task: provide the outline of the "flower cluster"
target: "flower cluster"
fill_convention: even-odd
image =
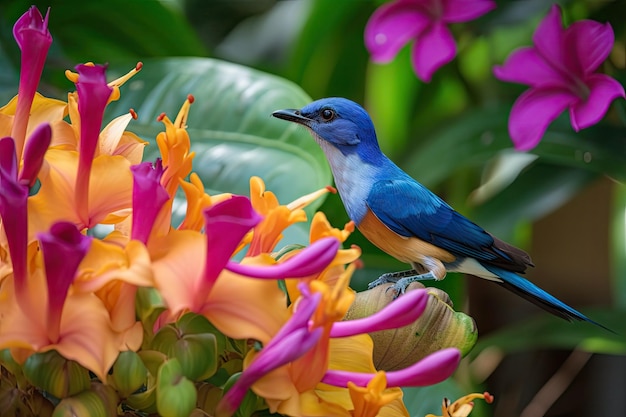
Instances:
[[[47,28],[47,19],[34,6],[15,23],[14,34],[23,54],[18,95],[0,111],[0,408],[11,415],[144,415],[187,416],[196,413],[222,416],[249,415],[261,409],[288,415],[388,416],[407,415],[400,386],[421,386],[441,382],[455,371],[463,351],[475,340],[475,328],[449,320],[428,321],[427,328],[462,333],[461,339],[427,346],[402,369],[385,371],[373,362],[373,342],[369,332],[392,330],[414,323],[431,304],[434,296],[419,288],[359,318],[344,320],[356,297],[348,283],[361,250],[339,248],[354,228],[351,222],[342,229],[333,228],[321,212],[312,217],[309,245],[276,252],[284,228],[307,219],[303,207],[330,190],[325,188],[283,206],[258,177],[250,179],[250,197],[227,194],[209,196],[191,166],[194,158],[185,124],[194,98],[189,96],[174,121],[161,114],[164,130],[155,138],[162,158],[141,163],[146,142],[125,129],[136,115],[132,110],[102,127],[106,105],[119,97],[122,84],[141,70],[141,64],[119,79],[107,83],[105,66],[86,63],[65,75],[77,88],[63,101],[46,98],[36,92],[51,38]],[[181,189],[185,195],[187,212],[181,224],[172,225],[173,196]],[[111,232],[102,237],[94,232],[101,225],[109,225]]]
[[[569,109],[571,124],[575,131],[594,125],[604,117],[612,101],[619,97],[626,98],[624,87],[610,76],[595,72],[608,57],[614,45],[614,34],[611,25],[588,20],[577,21],[565,30],[562,25],[561,8],[554,4],[533,35],[534,46],[521,48],[513,52],[502,66],[494,66],[494,75],[500,80],[527,85],[531,87],[517,99],[512,108],[509,121],[509,134],[517,150],[530,150],[539,143],[547,128],[564,110]],[[365,30],[365,44],[375,62],[389,62],[408,41],[415,40],[412,50],[412,65],[418,77],[428,83],[436,70],[453,59],[456,54],[454,38],[446,25],[475,19],[496,8],[496,3],[491,0],[395,0],[380,7],[371,17]]]

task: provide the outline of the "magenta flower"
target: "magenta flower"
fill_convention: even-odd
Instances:
[[[27,212],[28,186],[18,182],[18,162],[16,156],[15,141],[10,137],[0,138],[0,217],[7,241],[12,264],[17,299],[21,304],[27,284],[27,247],[28,243],[27,232],[28,223]]]
[[[154,165],[150,162],[146,162],[130,167],[133,174],[133,212],[131,234],[131,238],[146,244],[151,233],[156,219],[162,207],[169,199],[169,195],[166,190],[161,184],[161,178],[164,171],[160,157]]]
[[[300,302],[296,311],[268,344],[264,347],[251,364],[241,375],[237,381],[225,394],[220,402],[216,411],[216,416],[233,415],[243,400],[246,393],[254,383],[269,372],[301,357],[314,347],[321,338],[323,331],[320,327],[310,330],[307,324],[321,301],[322,293],[315,294],[307,294]]]
[[[18,101],[11,134],[16,143],[17,160],[21,160],[30,111],[43,69],[48,50],[52,42],[52,38],[48,29],[48,22],[49,8],[44,19],[37,7],[33,6],[17,20],[13,28],[13,35],[21,51],[20,82],[18,92]]]
[[[49,337],[52,342],[56,343],[60,333],[61,316],[70,286],[74,280],[76,272],[80,263],[87,253],[91,244],[92,238],[81,234],[72,223],[60,222],[53,225],[48,233],[42,233],[38,235],[43,256],[48,288],[48,307],[47,324]]]
[[[433,385],[443,381],[452,375],[457,368],[461,358],[461,354],[459,350],[455,348],[445,348],[431,354],[411,366],[401,370],[386,372],[388,386],[416,387]],[[328,370],[322,380],[323,383],[338,386],[347,386],[348,382],[351,382],[358,386],[366,386],[375,374],[358,373],[338,370]]]
[[[45,154],[51,142],[52,136],[52,129],[49,123],[41,123],[33,132],[26,143],[23,156],[23,165],[19,177],[19,182],[28,186],[28,187],[32,187],[36,181],[40,170],[43,164]]]
[[[373,61],[383,63],[391,61],[405,44],[414,39],[411,55],[412,66],[418,77],[428,83],[436,70],[453,59],[456,54],[456,46],[455,41],[447,25],[451,23],[456,23],[468,21],[478,18],[496,7],[494,0],[397,0],[382,6],[374,12],[367,24],[365,31],[365,44],[371,55]]]
[[[79,75],[76,87],[78,98],[78,109],[80,116],[79,164],[75,190],[76,202],[78,214],[84,225],[90,226],[88,206],[89,180],[92,166],[96,151],[105,108],[113,90],[106,82],[106,66],[81,64],[76,67]]]
[[[302,295],[292,316],[253,360],[233,386],[225,394],[218,407],[217,415],[231,415],[239,406],[247,391],[257,381],[271,371],[302,358],[311,351],[320,343],[328,343],[328,339],[322,336],[322,327],[312,327],[312,318],[321,301],[322,293],[312,293],[305,282],[298,285]],[[423,289],[409,292],[393,302],[374,315],[361,319],[337,322],[333,323],[330,332],[331,337],[346,337],[404,326],[415,321],[425,310],[428,300],[428,292]],[[432,385],[448,378],[457,368],[461,355],[458,349],[450,348],[438,351],[407,368],[386,373],[388,387]],[[346,387],[350,381],[358,386],[365,386],[376,374],[341,370],[327,369],[320,382],[339,387]]]
[[[615,80],[607,75],[595,72],[609,54],[614,44],[614,35],[611,25],[589,20],[584,20],[573,23],[569,28],[563,30],[560,7],[554,4],[549,13],[540,24],[533,36],[534,47],[526,47],[518,49],[509,56],[503,66],[494,67],[494,75],[500,80],[530,85],[531,88],[524,92],[514,103],[509,120],[509,133],[517,150],[530,150],[539,143],[548,125],[569,107],[571,126],[577,131],[599,122],[604,116],[611,102],[618,97],[625,97],[624,87]]]

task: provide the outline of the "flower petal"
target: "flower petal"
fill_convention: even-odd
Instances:
[[[367,317],[346,321],[338,322],[333,325],[331,332],[331,337],[342,337],[406,326],[418,319],[425,309],[428,302],[428,294],[426,290],[417,290],[408,292],[401,297],[393,301],[381,310]]]
[[[456,54],[456,46],[454,38],[448,28],[443,23],[439,22],[428,27],[419,37],[412,49],[412,62],[413,68],[419,78],[425,82],[429,82],[436,70],[453,59]]]
[[[568,68],[576,72],[580,77],[594,72],[608,57],[613,47],[614,41],[614,31],[609,23],[604,24],[590,20],[583,20],[574,23],[565,31],[564,40],[567,50],[565,57]]]
[[[229,262],[225,267],[230,271],[242,275],[258,278],[281,279],[306,277],[320,272],[330,264],[336,256],[339,245],[339,241],[332,237],[320,239],[294,256],[281,263],[270,266],[257,267],[233,262]]]
[[[554,4],[551,8],[547,16],[543,19],[533,35],[532,39],[538,51],[543,57],[560,66],[564,66],[565,58],[568,52],[564,47],[564,30],[562,24],[561,10],[558,4]]]
[[[532,149],[539,143],[549,124],[562,112],[569,106],[576,102],[579,98],[569,91],[554,89],[529,89],[520,96],[513,105],[508,123],[509,133],[514,143],[517,150],[523,151]]]
[[[453,348],[447,348],[436,352],[419,361],[412,366],[398,371],[387,372],[387,385],[390,387],[428,386],[438,383],[446,379],[453,374],[456,369],[461,358],[460,350]],[[328,370],[322,382],[333,385],[343,387],[350,381],[359,386],[366,386],[374,375],[367,373],[357,373],[345,371]]]
[[[48,233],[42,233],[38,236],[44,261],[48,291],[48,334],[51,341],[57,342],[59,335],[61,316],[70,286],[74,280],[78,266],[86,254],[91,244],[92,238],[82,235],[76,228],[74,224],[66,222],[58,222],[52,226]]]
[[[452,23],[456,23],[468,21],[475,19],[496,8],[496,3],[492,0],[448,0],[445,4],[444,14],[442,18],[444,22]]]
[[[154,222],[159,212],[163,206],[169,199],[169,195],[160,182],[163,172],[162,161],[159,158],[154,165],[150,162],[146,162],[130,167],[133,174],[133,205],[132,231],[131,238],[140,241],[145,244],[147,242],[153,228]]]
[[[533,47],[522,47],[510,54],[502,66],[495,66],[493,69],[494,74],[499,80],[529,85],[533,87],[543,87],[550,86],[567,88],[568,81],[551,66],[545,60],[542,55],[538,53],[537,49]]]
[[[23,167],[20,173],[20,182],[26,184],[24,185],[32,186],[36,180],[44,160],[44,156],[51,142],[52,132],[51,126],[47,123],[43,123],[35,130],[26,143],[23,158]]]
[[[605,74],[595,74],[587,78],[587,85],[590,90],[590,94],[587,100],[579,102],[570,107],[570,118],[572,126],[576,131],[586,128],[600,121],[606,113],[612,101],[619,97],[625,98],[625,92],[624,88],[619,82]]]
[[[52,42],[52,38],[48,29],[49,8],[45,19],[34,5],[31,8],[18,19],[13,28],[13,35],[18,44],[21,51],[20,81],[18,91],[18,101],[11,135],[16,142],[16,150],[19,161],[21,158],[26,132],[32,104],[40,79],[48,50]]]
[[[373,61],[378,62],[388,62],[392,60],[403,46],[412,39],[416,38],[430,23],[429,17],[425,14],[411,1],[396,1],[385,4],[377,9],[370,18],[366,26],[364,34],[365,45],[371,55]]]
[[[242,196],[234,196],[229,199],[214,205],[205,210],[204,214],[205,222],[205,234],[207,239],[208,253],[206,258],[205,275],[202,285],[198,289],[198,293],[206,293],[201,297],[206,297],[210,288],[226,265],[243,238],[250,230],[263,219],[253,208],[249,199]]]

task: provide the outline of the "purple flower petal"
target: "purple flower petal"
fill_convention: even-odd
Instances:
[[[446,25],[441,22],[437,22],[426,29],[422,33],[413,47],[412,52],[412,62],[413,68],[419,78],[425,82],[429,82],[436,70],[453,59],[456,54],[456,45],[453,37]]]
[[[450,23],[456,23],[469,21],[477,18],[496,8],[496,3],[492,0],[444,0],[445,7],[444,8],[443,21]]]
[[[77,207],[77,212],[81,220],[86,227],[91,227],[88,209],[89,181],[91,169],[97,146],[105,108],[113,89],[107,85],[105,71],[107,67],[99,65],[93,66],[82,64],[76,66],[79,76],[76,85],[78,96],[78,108],[80,119],[79,163],[75,189],[75,199]]]
[[[151,233],[154,223],[159,212],[163,206],[169,199],[169,195],[161,183],[161,178],[164,171],[162,164],[161,159],[157,159],[154,167],[151,162],[146,162],[130,167],[133,174],[133,196],[132,200],[133,212],[131,234],[132,239],[141,241],[142,243],[146,244]]]
[[[584,20],[573,23],[565,32],[564,40],[567,50],[565,57],[568,69],[575,73],[580,77],[583,77],[594,72],[608,57],[613,47],[614,41],[614,35],[612,27],[609,23],[603,24],[590,20]]]
[[[387,387],[415,387],[432,385],[441,382],[451,376],[456,369],[461,358],[460,350],[453,348],[446,348],[433,353],[411,366],[407,368],[397,371],[386,372],[387,382]],[[358,373],[348,371],[332,370],[328,370],[321,382],[340,387],[346,387],[348,382],[353,382],[355,385],[364,387],[376,374]]]
[[[51,227],[49,232],[38,234],[40,245],[43,255],[48,290],[48,314],[47,318],[48,328],[48,335],[55,344],[59,335],[59,329],[63,308],[69,288],[74,279],[78,266],[87,253],[91,244],[91,238],[81,234],[73,223],[66,222],[58,222]]]
[[[509,133],[515,145],[515,148],[522,151],[532,149],[539,143],[545,132],[549,124],[567,108],[580,99],[575,95],[567,90],[549,89],[530,89],[525,92],[517,99],[512,108],[509,120]]]
[[[548,14],[542,21],[533,35],[532,39],[539,53],[547,60],[558,68],[565,66],[565,57],[568,52],[564,46],[564,30],[562,25],[561,8],[555,3],[551,8]],[[564,70],[565,68],[560,68]]]
[[[233,253],[245,235],[263,219],[253,208],[249,199],[242,196],[234,196],[229,199],[214,205],[204,211],[205,225],[205,233],[207,240],[207,257],[201,292],[208,292],[221,272],[227,264]]]
[[[3,170],[5,175],[9,178],[16,179],[18,175],[18,166],[16,154],[15,149],[15,142],[12,137],[5,137],[0,140],[0,170]]]
[[[28,224],[27,211],[28,187],[18,182],[17,177],[17,164],[14,140],[10,137],[0,138],[0,216],[8,244],[9,253],[11,258],[15,286],[18,302],[21,302],[27,283],[27,228]]]
[[[616,80],[604,74],[595,74],[588,77],[586,82],[590,92],[588,99],[584,101],[581,100],[570,107],[570,120],[573,128],[577,131],[588,127],[600,121],[606,113],[612,101],[619,97],[626,98],[624,87]]]
[[[313,348],[319,341],[323,332],[323,328],[317,328],[313,330],[308,330],[308,322],[319,304],[321,297],[321,292],[311,295],[306,295],[301,299],[297,309],[293,315],[253,360],[251,364],[244,370],[238,380],[225,394],[218,406],[218,411],[215,415],[231,415],[237,410],[247,391],[253,384],[267,373],[301,357]]]
[[[29,139],[26,143],[23,159],[23,166],[19,178],[20,182],[30,187],[35,183],[43,162],[45,153],[50,145],[52,136],[52,130],[50,124],[46,123],[41,123],[31,135]]]
[[[388,62],[392,60],[403,46],[411,40],[417,37],[430,23],[430,19],[418,6],[415,1],[393,1],[382,6],[376,10],[370,18],[366,26],[364,34],[365,45],[371,55],[373,61],[378,62]]]
[[[257,266],[228,262],[225,268],[230,271],[241,275],[258,278],[276,279],[295,278],[305,277],[319,273],[329,265],[335,257],[339,248],[340,242],[336,239],[332,237],[327,237],[316,241],[296,255],[281,263],[270,266]]]
[[[402,327],[412,323],[419,318],[425,309],[428,302],[428,294],[426,290],[415,290],[407,293],[392,302],[376,313],[364,318],[334,323],[330,333],[331,337],[345,337],[353,335]]]
[[[31,6],[31,8],[17,20],[13,28],[13,35],[21,51],[20,82],[18,92],[18,101],[11,134],[15,141],[18,160],[21,160],[30,111],[43,69],[48,50],[52,42],[52,38],[48,29],[48,23],[49,9],[44,19],[36,6]]]
[[[568,82],[564,79],[562,75],[546,62],[544,58],[540,55],[534,47],[523,47],[513,52],[506,60],[502,66],[495,66],[493,69],[494,74],[499,80],[529,85],[535,87],[544,87],[548,86],[568,88]]]

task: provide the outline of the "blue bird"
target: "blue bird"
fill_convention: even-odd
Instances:
[[[305,126],[324,152],[332,171],[337,189],[349,216],[363,235],[384,252],[412,266],[411,270],[384,274],[370,284],[370,288],[388,282],[393,282],[396,295],[402,294],[411,282],[431,279],[442,280],[448,271],[470,274],[499,284],[553,314],[570,321],[578,320],[600,325],[519,275],[533,264],[527,253],[495,237],[456,211],[440,198],[407,174],[382,153],[377,140],[374,126],[368,114],[360,105],[343,98],[324,98],[299,109],[287,109],[275,111],[272,116]]]

